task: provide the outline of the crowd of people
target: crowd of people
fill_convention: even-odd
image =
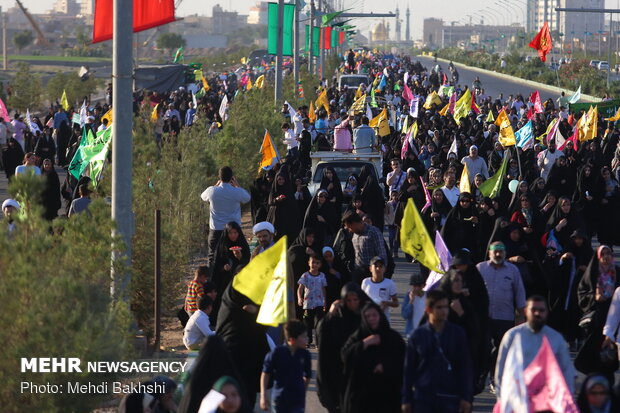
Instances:
[[[187,382],[169,386],[182,395],[177,406],[169,395],[133,395],[125,400],[122,411],[140,411],[147,404],[156,411],[196,412],[204,396],[213,388],[226,396],[218,411],[250,412],[255,405],[278,412],[304,412],[306,387],[312,378],[309,349],[318,352],[316,379],[319,402],[330,412],[470,412],[475,396],[488,388],[500,398],[512,397],[501,391],[507,359],[515,342],[521,342],[524,366],[532,362],[545,340],[551,346],[567,386],[582,412],[614,412],[620,407],[614,388],[620,320],[620,280],[612,252],[619,243],[620,168],[619,129],[600,118],[593,140],[556,142],[558,136],[570,137],[582,113],[570,113],[565,97],[545,100],[539,112],[527,96],[487,96],[479,79],[474,86],[458,84],[458,75],[446,76],[439,65],[429,69],[407,57],[348,51],[343,58],[339,71],[369,75],[369,83],[356,88],[339,88],[335,79],[324,79],[308,105],[281,108],[282,134],[276,136],[287,148],[287,155],[259,175],[248,190],[241,187],[230,167],[221,167],[218,181],[201,195],[210,208],[207,264],[197,270],[179,316],[184,326],[183,345],[200,352]],[[55,218],[63,196],[76,214],[85,207],[89,183],[70,176],[61,187],[53,165],[67,166],[82,136],[81,125],[72,123],[73,112],[55,106],[43,120],[33,118],[40,132],[36,132],[17,115],[12,123],[0,121],[3,166],[8,177],[25,172],[50,175],[46,196],[46,218]],[[207,119],[210,134],[216,134],[228,115],[226,103],[258,76],[250,70],[240,76],[217,74],[168,94],[151,93],[135,95],[135,111],[148,101],[154,109],[154,138],[160,145],[177,138],[182,128],[192,127],[196,114]],[[231,286],[236,273],[286,235],[291,273],[290,300],[296,319],[279,328],[268,328],[256,323],[259,306]],[[405,209],[411,198],[431,237],[441,236],[452,258],[440,279],[400,248],[400,231]],[[358,170],[324,167],[314,194],[308,188],[313,175],[310,154],[316,150],[381,155],[382,169],[369,164]],[[515,132],[531,120],[537,142],[530,147],[502,146],[494,120],[504,110]],[[473,90],[476,107],[458,120],[441,111],[447,103]],[[95,132],[108,127],[101,119],[109,107],[99,104],[89,109],[85,125]],[[411,269],[408,291],[399,291],[392,277],[401,265]],[[248,241],[240,224],[244,204],[251,206],[253,239]],[[395,331],[391,322],[397,310],[406,321],[405,331]],[[500,174],[493,197],[485,196],[484,183]],[[19,206],[15,200],[6,200],[1,207],[9,218]],[[560,135],[547,139],[550,123],[556,118]],[[438,100],[424,101],[442,88],[451,90]],[[588,375],[575,393],[576,371]],[[361,110],[352,107],[364,94],[368,97]],[[419,103],[415,118],[411,113],[412,97]],[[418,133],[408,133],[414,123]]]

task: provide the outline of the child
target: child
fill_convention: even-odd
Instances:
[[[209,295],[203,295],[200,299],[198,305],[198,309],[189,319],[184,329],[183,342],[187,349],[192,350],[199,350],[202,341],[208,336],[215,335],[215,332],[211,330],[210,325],[209,315],[212,311],[213,301]]]
[[[190,316],[198,310],[198,300],[204,295],[203,284],[208,281],[209,275],[208,266],[202,265],[196,269],[193,280],[188,284],[187,293],[185,301],[185,310],[188,316]]]
[[[419,325],[422,318],[425,312],[425,308],[426,294],[423,290],[425,283],[424,278],[420,273],[411,275],[409,283],[411,287],[410,291],[405,295],[401,313],[402,317],[406,320],[405,333],[408,338]]]
[[[309,348],[312,344],[312,329],[317,327],[318,323],[323,317],[326,305],[326,289],[327,283],[325,275],[319,271],[321,266],[321,260],[317,255],[311,254],[308,261],[309,270],[302,275],[298,282],[299,285],[297,293],[298,297],[298,305],[303,308],[304,312],[303,318],[307,325],[309,340]]]
[[[261,378],[260,409],[267,411],[270,404],[267,389],[270,380],[273,375],[272,404],[272,411],[276,413],[303,412],[305,408],[305,393],[311,377],[311,356],[306,348],[308,341],[307,328],[300,320],[291,320],[284,325],[286,344],[275,347],[265,358]]]
[[[386,317],[389,322],[389,307],[398,307],[399,304],[395,285],[392,280],[384,277],[386,268],[383,259],[378,256],[371,258],[370,267],[371,277],[363,279],[361,286],[362,290],[385,312]]]

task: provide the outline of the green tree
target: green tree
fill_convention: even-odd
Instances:
[[[97,88],[101,85],[101,80],[91,76],[85,81],[81,80],[76,72],[58,72],[48,81],[47,88],[47,96],[51,103],[60,99],[64,89],[66,92],[69,103],[72,104],[77,101],[81,103],[85,96],[88,96],[96,92]]]
[[[112,248],[110,209],[101,199],[95,199],[89,207],[89,214],[82,214],[68,220],[56,220],[51,224],[41,218],[42,208],[37,200],[44,185],[43,178],[33,176],[16,178],[9,187],[10,194],[19,200],[22,208],[14,219],[16,228],[9,236],[4,218],[0,223],[0,300],[3,309],[0,313],[0,341],[3,347],[3,356],[0,360],[0,379],[3,383],[0,393],[4,412],[75,412],[92,411],[107,395],[98,396],[91,394],[67,394],[66,387],[67,381],[92,382],[119,380],[119,376],[87,372],[86,361],[125,360],[131,356],[130,320],[128,306],[121,300],[115,302],[110,299],[110,259]],[[20,363],[21,357],[76,357],[81,359],[82,373],[22,373]],[[33,394],[20,392],[21,381],[30,381],[37,384],[64,384],[64,392],[57,394]]]
[[[186,41],[181,34],[174,33],[163,33],[157,38],[156,42],[158,49],[168,50],[170,55],[175,49],[186,46]]]
[[[38,109],[41,103],[41,80],[39,75],[34,74],[30,71],[30,67],[27,63],[21,62],[18,65],[17,72],[11,83],[12,85],[13,92],[8,100],[8,105],[17,110],[24,111],[28,108],[33,109]]]
[[[25,30],[15,33],[13,36],[13,43],[19,51],[33,43],[34,39],[34,36],[31,30]]]
[[[76,37],[76,41],[79,46],[83,47],[87,47],[91,43],[91,39],[88,33],[84,30],[83,26],[78,26],[75,33]]]

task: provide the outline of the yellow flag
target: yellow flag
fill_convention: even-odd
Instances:
[[[440,271],[440,260],[433,243],[418,211],[412,199],[408,199],[402,220],[400,234],[401,246],[402,250],[412,256],[423,265],[431,270]]]
[[[505,147],[512,146],[516,145],[516,140],[512,126],[508,117],[504,109],[498,115],[495,121],[495,125],[499,127],[499,135],[498,139],[504,148]]]
[[[390,134],[390,130],[388,122],[388,115],[387,108],[384,108],[380,113],[369,122],[369,126],[374,128],[378,128],[378,135],[381,137],[386,136]]]
[[[251,90],[253,86],[252,83],[251,78],[248,78],[248,82],[246,86],[246,91],[249,90]]]
[[[328,115],[330,114],[329,103],[327,96],[327,92],[326,89],[322,89],[324,90],[320,93],[315,102],[316,106],[323,106],[325,109]]]
[[[432,93],[428,95],[425,102],[423,106],[426,109],[431,109],[431,104],[439,105],[443,102],[442,101],[438,94],[434,91]]]
[[[605,118],[605,121],[616,121],[620,119],[620,108],[619,108],[614,116],[609,118]]]
[[[459,191],[461,193],[465,193],[463,192],[472,193],[471,188],[469,174],[467,165],[465,162],[464,167],[460,178]]]
[[[101,118],[101,122],[103,122],[104,119],[107,119],[108,121],[108,128],[112,123],[113,117],[112,113],[112,109],[111,109],[105,113]]]
[[[577,125],[578,131],[578,137],[580,142],[588,141],[593,139],[597,136],[598,120],[598,110],[596,106],[591,106],[587,113],[582,116],[579,120]]]
[[[363,94],[365,95],[362,90],[362,84],[360,84],[357,89],[355,95],[355,99],[358,100]]]
[[[254,86],[260,89],[262,89],[264,85],[264,81],[265,77],[264,74],[260,76],[255,80],[255,82]]]
[[[268,131],[266,130],[262,144],[260,150],[262,156],[259,168],[259,173],[262,168],[266,167],[270,167],[274,165],[278,158],[278,155],[272,140]]]
[[[487,117],[486,122],[491,123],[495,122],[495,119],[492,111],[490,109]]]
[[[450,104],[448,103],[440,110],[439,115],[442,116],[446,116],[448,113],[449,108]]]
[[[356,99],[350,108],[350,112],[351,111],[355,113],[360,113],[364,111],[366,98],[366,94],[364,94],[357,98]]]
[[[204,91],[207,92],[210,90],[210,87],[205,77],[202,77],[202,82]]]
[[[240,293],[246,296],[253,302],[261,306],[256,321],[261,324],[275,326],[288,321],[287,269],[288,270],[286,236],[284,236],[274,245],[258,255],[253,259],[234,277],[232,287]]]
[[[203,75],[202,71],[203,70],[198,69],[194,70],[194,81],[201,81],[203,77]]]
[[[60,102],[62,107],[67,111],[69,110],[70,106],[67,97],[66,92],[63,88],[63,91]]]
[[[151,121],[155,122],[156,121],[157,121],[159,116],[158,113],[159,104],[157,104],[153,109],[152,113],[151,114]]]
[[[457,124],[460,124],[460,119],[467,116],[471,110],[472,97],[471,93],[468,88],[459,99],[456,103],[454,108],[453,117]]]
[[[408,120],[408,118],[410,117],[406,116],[402,126],[401,131],[403,133],[407,133],[409,129]]]
[[[240,63],[245,65],[247,63],[247,59],[246,57],[242,57],[240,60]]]
[[[317,118],[315,111],[316,111],[315,107],[314,106],[314,101],[311,100],[310,103],[308,111],[308,118],[312,124],[313,123],[316,122]]]

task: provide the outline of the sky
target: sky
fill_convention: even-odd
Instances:
[[[479,23],[482,15],[486,24],[500,24],[518,22],[523,24],[526,0],[377,0],[342,0],[346,8],[351,8],[353,12],[394,12],[398,5],[404,20],[404,13],[408,5],[411,11],[411,35],[413,39],[420,39],[422,35],[422,25],[424,18],[432,17],[441,18],[446,22],[454,21],[458,24],[468,23],[470,14],[474,23]],[[195,14],[211,16],[212,6],[219,3],[225,10],[233,10],[246,15],[250,7],[254,5],[257,0],[182,0],[177,12],[177,16],[183,16]],[[22,0],[23,4],[33,13],[42,13],[49,9],[55,0]],[[362,31],[363,36],[368,36],[369,31],[380,19],[358,18],[352,22]],[[604,0],[607,8],[620,8],[620,0]],[[11,0],[0,0],[0,5],[4,9],[15,6],[15,2]],[[389,19],[390,25],[393,37],[393,19]],[[403,23],[402,36],[404,36],[405,27]]]

